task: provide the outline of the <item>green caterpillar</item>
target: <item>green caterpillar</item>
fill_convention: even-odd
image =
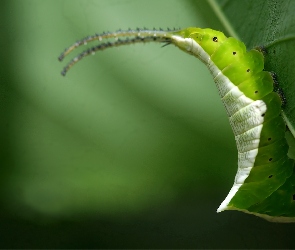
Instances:
[[[222,101],[226,109],[235,138],[238,151],[238,169],[233,186],[225,199],[218,208],[217,212],[228,210],[237,210],[256,215],[273,222],[295,222],[295,180],[294,161],[287,156],[289,148],[285,138],[285,122],[281,116],[282,96],[281,91],[276,91],[277,84],[272,73],[264,71],[264,58],[263,51],[254,49],[247,52],[245,44],[232,37],[227,37],[221,32],[210,29],[192,28],[171,31],[140,29],[104,33],[87,37],[75,43],[63,52],[59,57],[60,61],[73,50],[81,45],[94,40],[114,39],[113,41],[99,44],[86,50],[73,59],[61,72],[64,76],[70,68],[84,57],[93,53],[107,48],[135,43],[157,42],[174,45],[184,51],[200,59],[208,68],[212,75],[219,92]],[[126,37],[122,40],[118,38]]]

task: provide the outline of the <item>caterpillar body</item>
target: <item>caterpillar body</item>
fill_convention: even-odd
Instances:
[[[107,48],[135,43],[157,42],[174,45],[184,51],[200,59],[208,68],[212,75],[222,101],[227,112],[232,129],[234,134],[238,152],[238,170],[232,187],[229,193],[216,212],[227,210],[237,210],[256,215],[272,222],[295,222],[295,178],[294,161],[287,156],[289,146],[285,138],[285,123],[281,115],[282,97],[282,93],[277,93],[277,84],[272,73],[264,71],[264,58],[263,51],[256,49],[247,51],[244,43],[232,37],[227,37],[220,31],[190,27],[182,30],[156,30],[140,29],[103,33],[87,37],[75,43],[63,52],[59,58],[60,62],[68,54],[77,47],[88,42],[96,40],[101,43],[84,51],[67,64],[62,72],[64,76],[70,68],[84,57],[93,53]],[[110,42],[100,42],[105,39],[115,39]],[[121,37],[126,37],[122,41]]]

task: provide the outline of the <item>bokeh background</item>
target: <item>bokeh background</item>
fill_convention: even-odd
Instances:
[[[234,139],[226,115],[211,77],[202,63],[172,46],[162,47],[158,44],[135,45],[111,49],[86,58],[72,68],[65,78],[60,75],[63,65],[85,47],[72,54],[61,64],[57,59],[61,51],[75,41],[86,36],[103,31],[141,27],[157,28],[197,26],[225,30],[207,1],[151,0],[3,0],[0,4],[1,49],[0,86],[0,161],[1,204],[0,213],[0,248],[7,248],[294,248],[295,225],[291,224],[273,224],[253,216],[233,211],[216,214],[216,210],[232,186],[237,166],[237,156]]]

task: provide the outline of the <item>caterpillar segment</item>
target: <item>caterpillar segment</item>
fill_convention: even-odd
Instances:
[[[60,61],[77,47],[89,42],[98,40],[99,44],[88,49],[76,56],[61,72],[64,76],[72,66],[83,58],[95,52],[116,46],[138,43],[157,42],[166,44],[173,44],[181,50],[198,58],[206,65],[211,73],[228,116],[234,134],[238,152],[238,170],[232,187],[227,196],[216,211],[220,212],[226,210],[238,210],[258,216],[272,222],[295,222],[295,178],[294,161],[288,157],[288,146],[285,136],[285,123],[280,114],[282,106],[286,101],[281,90],[278,86],[274,73],[264,71],[264,51],[259,48],[247,51],[245,44],[232,37],[227,37],[221,32],[210,29],[192,28],[180,30],[154,30],[142,29],[119,31],[112,33],[108,32],[87,37],[75,43],[63,52],[59,57]],[[105,43],[105,39],[114,39]]]

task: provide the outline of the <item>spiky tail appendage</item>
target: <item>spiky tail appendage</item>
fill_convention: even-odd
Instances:
[[[61,73],[64,77],[69,70],[69,69],[83,58],[96,52],[104,50],[108,48],[117,47],[122,45],[126,45],[140,43],[156,42],[163,43],[166,45],[171,43],[171,38],[173,34],[170,29],[165,30],[150,30],[145,28],[140,30],[139,28],[134,30],[130,29],[126,30],[119,30],[115,32],[105,32],[91,36],[86,37],[76,42],[65,50],[58,58],[60,62],[70,53],[77,48],[90,42],[94,41],[98,41],[102,43],[100,43],[85,50],[71,60],[64,68]],[[101,42],[107,39],[111,39],[113,41]],[[121,36],[125,39],[120,39]],[[173,31],[177,31],[175,28]]]

